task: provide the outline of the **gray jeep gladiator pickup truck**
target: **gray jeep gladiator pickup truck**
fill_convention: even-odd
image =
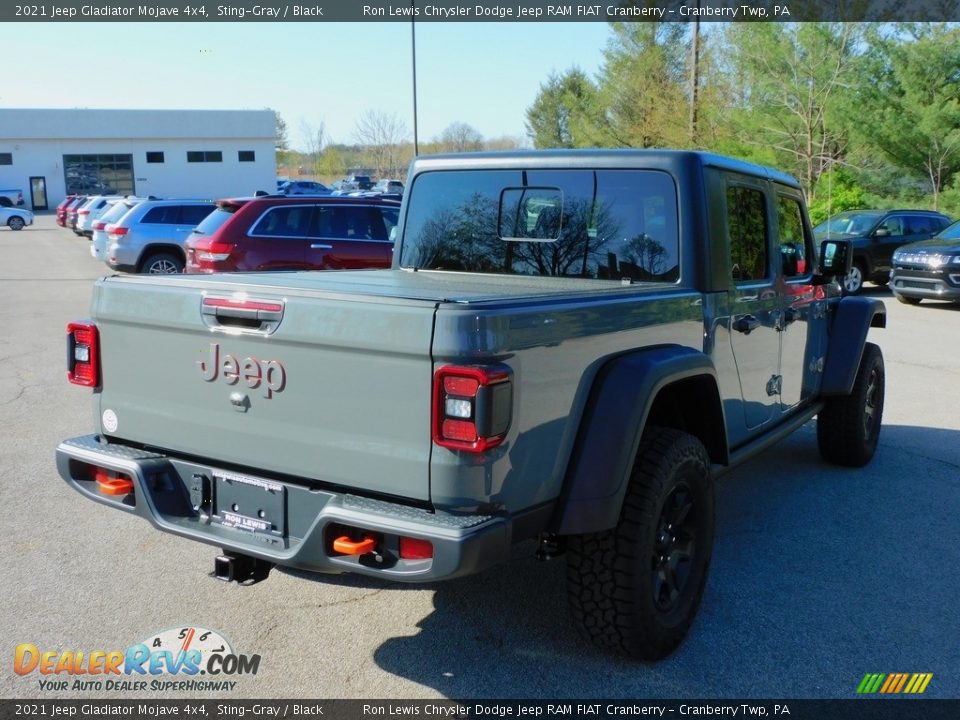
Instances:
[[[105,277],[94,285],[90,319],[68,325],[68,378],[92,389],[96,433],[63,441],[56,450],[59,473],[79,493],[113,508],[142,516],[157,529],[223,548],[214,570],[221,579],[256,583],[276,564],[329,573],[351,572],[406,582],[427,582],[473,573],[508,559],[511,544],[537,538],[541,557],[566,553],[571,612],[585,634],[600,646],[648,660],[664,657],[680,644],[695,615],[706,582],[714,531],[713,479],[817,416],[818,449],[829,462],[862,467],[878,445],[884,394],[884,366],[880,348],[865,341],[869,328],[885,326],[885,308],[878,300],[842,296],[837,281],[851,266],[849,243],[827,240],[816,254],[801,189],[794,178],[710,153],[658,151],[556,151],[423,157],[411,164],[391,270]]]

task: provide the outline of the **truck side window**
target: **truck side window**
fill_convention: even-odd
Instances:
[[[778,218],[779,250],[783,276],[787,278],[797,277],[805,275],[807,271],[807,245],[801,209],[799,202],[796,198],[779,195],[777,204]]]
[[[735,282],[754,281],[766,278],[768,274],[768,242],[765,197],[761,191],[747,187],[730,185],[727,190],[728,232],[730,243],[731,267],[732,278]]]

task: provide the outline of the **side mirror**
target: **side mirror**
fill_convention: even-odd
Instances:
[[[819,279],[821,283],[826,283],[836,277],[844,277],[849,274],[852,267],[853,254],[851,241],[843,240],[826,240],[821,243],[819,262]]]
[[[874,233],[874,237],[887,237],[891,234],[889,229],[885,227],[882,227],[877,229]]]

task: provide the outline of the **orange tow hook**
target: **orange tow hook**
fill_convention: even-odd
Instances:
[[[374,551],[376,544],[376,540],[367,534],[362,540],[356,541],[347,536],[342,536],[333,540],[333,550],[338,553],[348,555],[363,555]]]
[[[134,485],[132,479],[122,475],[118,476],[110,471],[100,468],[96,471],[95,477],[98,487],[100,493],[114,496],[125,495],[134,492]]]

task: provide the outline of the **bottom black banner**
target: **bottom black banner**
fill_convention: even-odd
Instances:
[[[438,720],[490,720],[543,717],[576,719],[643,718],[745,718],[774,717],[800,720],[954,720],[960,716],[960,700],[931,700],[915,698],[891,698],[887,699],[822,700],[561,700],[553,701],[527,700],[275,700],[0,700],[0,718],[142,718],[163,717],[196,718],[320,718],[326,720],[368,720],[372,718],[396,719],[402,717],[434,718]]]

